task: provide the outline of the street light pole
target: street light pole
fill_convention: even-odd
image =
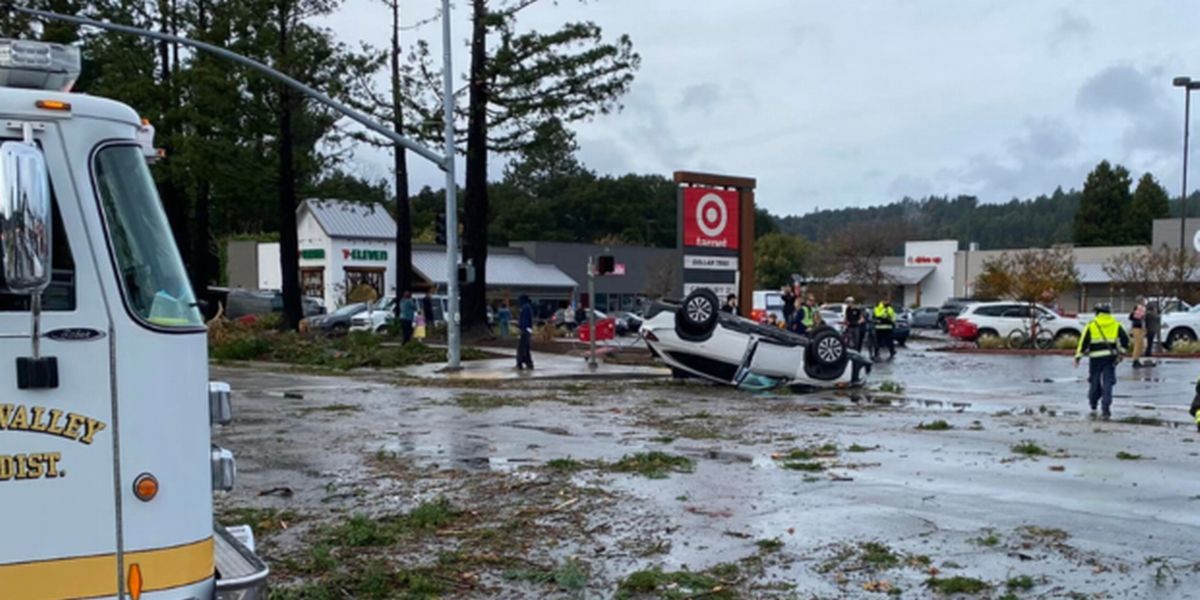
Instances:
[[[1187,185],[1190,119],[1190,91],[1200,88],[1200,81],[1194,81],[1189,77],[1181,76],[1173,78],[1173,86],[1184,88],[1185,96],[1185,113],[1183,135],[1182,190],[1180,202],[1180,251],[1184,253],[1186,246],[1186,230],[1187,198],[1188,190]]]
[[[1184,88],[1185,96],[1185,112],[1183,138],[1182,185],[1180,203],[1180,216],[1179,285],[1177,296],[1182,298],[1186,281],[1184,281],[1186,258],[1187,254],[1186,239],[1187,200],[1188,192],[1187,184],[1190,124],[1190,94],[1192,90],[1200,89],[1200,81],[1194,81],[1189,77],[1183,76],[1173,78],[1173,86]]]
[[[447,329],[447,370],[456,370],[460,368],[461,348],[458,272],[458,238],[455,157],[453,83],[451,64],[451,17],[449,0],[442,1],[443,51],[443,103],[444,137],[445,203],[447,282],[447,314],[445,318]]]

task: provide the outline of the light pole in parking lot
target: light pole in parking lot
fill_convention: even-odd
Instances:
[[[1187,184],[1188,150],[1189,138],[1190,102],[1190,91],[1200,89],[1200,81],[1193,81],[1190,77],[1181,76],[1173,78],[1173,86],[1184,88],[1185,96],[1185,110],[1183,136],[1182,190],[1180,206],[1181,219],[1180,226],[1180,250],[1182,254],[1185,250],[1186,230]]]

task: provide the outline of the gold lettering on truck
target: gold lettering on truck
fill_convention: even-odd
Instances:
[[[96,434],[106,429],[106,423],[77,413],[65,413],[56,409],[48,409],[44,407],[7,404],[0,404],[0,431],[24,431],[61,437],[89,445],[93,443]]]
[[[0,431],[21,431],[64,438],[86,445],[93,445],[96,435],[108,427],[104,422],[81,414],[43,407],[0,403]],[[53,479],[66,476],[66,471],[60,468],[61,452],[35,452],[22,454],[0,455],[0,482],[37,479]]]

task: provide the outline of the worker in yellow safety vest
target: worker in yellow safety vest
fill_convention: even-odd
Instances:
[[[891,304],[890,300],[885,299],[880,301],[874,309],[873,314],[875,325],[876,338],[875,353],[877,358],[880,349],[887,348],[890,354],[889,358],[894,358],[896,353],[894,345],[893,330],[896,318],[896,313]]]
[[[1101,303],[1095,307],[1096,316],[1086,327],[1079,341],[1073,364],[1077,367],[1085,354],[1089,360],[1089,384],[1088,401],[1094,418],[1098,403],[1102,411],[1101,418],[1106,421],[1111,418],[1111,407],[1113,391],[1115,384],[1115,368],[1122,354],[1129,347],[1130,339],[1123,327],[1112,317],[1109,305]]]

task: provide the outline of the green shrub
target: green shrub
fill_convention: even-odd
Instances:
[[[1055,339],[1053,347],[1059,350],[1074,350],[1078,347],[1079,337],[1074,335],[1068,335],[1064,334]]]
[[[1173,354],[1195,354],[1200,353],[1200,341],[1177,341],[1171,344],[1170,353]]]
[[[980,336],[977,341],[977,344],[980,349],[1008,349],[1009,347],[1007,340],[994,335]]]

